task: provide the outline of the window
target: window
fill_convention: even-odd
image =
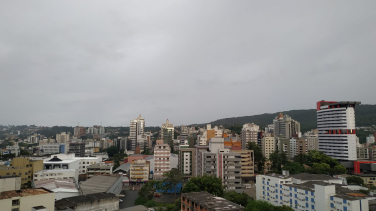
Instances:
[[[19,211],[19,208],[12,208],[11,211]]]
[[[12,206],[20,205],[20,203],[18,199],[16,200],[12,200]]]

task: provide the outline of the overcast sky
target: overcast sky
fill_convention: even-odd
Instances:
[[[55,1],[14,1],[0,0],[0,124],[72,125],[79,123],[84,126],[99,124],[106,126],[129,126],[129,121],[141,114],[145,118],[146,126],[160,126],[167,118],[175,125],[209,122],[221,118],[251,115],[297,109],[312,109],[318,100],[333,100],[360,101],[364,104],[376,104],[375,84],[376,80],[376,1],[233,1],[139,1]]]

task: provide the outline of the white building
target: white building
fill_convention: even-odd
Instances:
[[[63,153],[67,153],[68,149],[68,143],[60,143],[62,144],[56,143],[50,143],[52,144],[47,144],[39,145],[39,154],[42,155],[49,155]]]
[[[14,154],[16,158],[17,157],[18,157],[20,153],[20,148],[17,142],[15,142],[15,144],[11,146],[6,146],[6,149],[5,150],[1,150],[1,154],[3,155],[10,154]]]
[[[77,169],[79,170],[79,174],[86,174],[86,170],[87,166],[89,166],[93,164],[99,163],[103,160],[102,159],[101,157],[77,157],[76,158],[74,154],[55,154],[57,155],[52,155],[51,158],[45,159],[44,162],[44,169],[54,169],[58,168],[69,169]]]
[[[374,138],[373,134],[371,134],[367,137],[366,138],[366,143],[370,144],[375,143],[375,136]]]
[[[42,170],[34,173],[34,175],[33,180],[36,181],[42,180],[57,179],[75,179],[75,181],[78,181],[79,170],[77,169],[51,169],[49,170]]]
[[[170,170],[170,148],[168,144],[162,144],[158,143],[158,141],[161,141],[162,143],[162,140],[158,140],[154,148],[154,177],[157,178],[162,178],[163,174],[164,173]]]
[[[331,157],[339,160],[343,160],[352,161],[357,160],[356,147],[355,115],[354,106],[360,104],[360,102],[338,102],[318,101],[317,104],[317,122],[319,142],[319,150],[323,152],[327,155]]]
[[[368,200],[371,199],[368,195],[362,194],[356,191],[348,189],[344,186],[342,186],[342,180],[325,175],[313,175],[305,173],[288,176],[288,171],[284,171],[282,175],[273,174],[269,175],[256,175],[256,199],[266,201],[275,206],[279,206],[286,205],[298,211],[319,211],[360,211],[368,210]]]
[[[140,117],[142,116],[140,114],[139,117],[135,119],[130,121],[130,131],[129,135],[130,141],[130,150],[134,151],[136,147],[137,143],[137,140],[138,136],[144,134],[145,123],[145,119]]]

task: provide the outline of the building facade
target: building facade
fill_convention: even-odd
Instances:
[[[170,148],[168,144],[161,144],[157,143],[154,148],[154,178],[159,179],[160,179],[163,177],[163,173],[169,171],[170,169]]]
[[[327,155],[331,157],[339,160],[348,161],[352,161],[357,160],[356,145],[355,117],[355,105],[359,105],[361,102],[350,102],[318,101],[317,104],[317,123],[319,143],[319,150],[323,152]]]
[[[187,179],[191,177],[195,176],[195,168],[196,170],[195,163],[196,163],[195,158],[196,158],[195,153],[196,149],[194,148],[189,148],[189,145],[180,145],[179,154],[178,168],[183,177],[183,178]]]
[[[245,208],[243,206],[239,205],[220,197],[218,197],[207,192],[202,191],[202,192],[181,193],[181,211],[194,211],[192,210],[201,211],[209,211],[218,210],[218,211],[222,210],[231,211],[243,211]]]
[[[101,162],[101,163],[92,164],[86,167],[86,170],[87,178],[90,178],[94,176],[94,175],[107,174],[112,174],[113,172],[113,166],[112,164],[108,164],[104,163]]]
[[[47,180],[52,179],[75,179],[75,181],[78,181],[78,169],[53,169],[49,170],[42,170],[34,173],[33,181]]]
[[[269,159],[270,154],[272,154],[275,150],[275,141],[274,137],[263,137],[261,140],[261,149],[264,156],[268,159]]]
[[[130,166],[129,182],[134,183],[143,183],[148,182],[150,169],[150,162],[149,162],[144,159],[140,159],[142,160],[134,160]]]
[[[285,170],[282,175],[275,174],[267,175],[256,175],[256,199],[268,202],[275,206],[280,206],[285,205],[290,207],[295,210],[299,211],[304,210],[315,211],[319,210],[324,211],[340,210],[355,211],[369,210],[368,201],[369,196],[349,189],[345,186],[342,186],[342,179],[338,179],[327,175],[312,175],[305,173],[293,175],[290,176]]]
[[[85,143],[83,142],[79,143],[69,143],[69,153],[74,153],[76,157],[85,157]]]
[[[138,118],[135,119],[130,121],[130,131],[129,135],[130,143],[130,150],[134,151],[137,145],[137,139],[139,136],[144,134],[145,123],[145,119],[143,118],[141,118],[141,113]]]
[[[172,123],[169,123],[169,121],[167,118],[166,123],[163,123],[161,129],[161,138],[164,142],[164,144],[170,144],[170,143],[174,138],[174,127]]]
[[[231,152],[235,153],[239,153],[241,156],[241,177],[243,181],[249,181],[253,176],[254,178],[254,151],[252,150],[231,150]]]
[[[248,124],[244,124],[241,133],[241,148],[243,149],[247,149],[247,145],[249,142],[253,142],[257,144],[258,133],[259,131],[259,126],[253,123],[246,123]]]
[[[273,120],[274,134],[274,135],[276,142],[278,138],[291,138],[295,135],[299,134],[300,132],[300,123],[297,121],[292,119],[291,117],[287,115],[283,115],[283,113],[281,113]]]
[[[28,182],[31,182],[33,178],[33,173],[39,171],[43,169],[43,160],[32,160],[28,158],[13,158],[13,159],[10,163],[10,167],[0,167],[0,176],[20,176],[21,178],[21,184],[24,184]]]

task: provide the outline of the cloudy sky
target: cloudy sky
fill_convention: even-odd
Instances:
[[[129,126],[129,121],[141,114],[146,120],[146,126],[158,126],[168,118],[175,125],[207,122],[226,117],[242,116],[296,109],[313,109],[317,100],[355,100],[367,104],[376,104],[375,84],[376,80],[376,1],[211,1],[92,1],[36,1],[0,1],[0,124],[73,125],[79,124],[86,126],[101,123],[106,126]]]

